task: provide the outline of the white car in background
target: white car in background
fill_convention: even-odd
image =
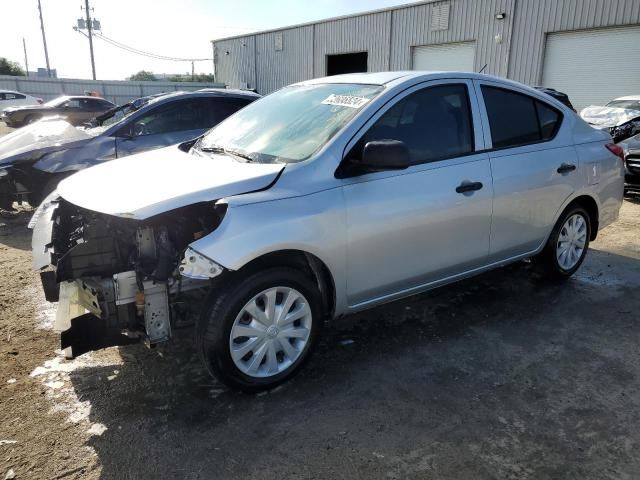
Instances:
[[[580,112],[581,117],[594,128],[605,130],[611,134],[615,142],[617,143],[640,133],[640,95],[620,97],[610,101],[604,106],[591,106],[587,107]]]
[[[0,111],[8,107],[19,106],[34,105],[38,105],[43,103],[43,99],[25,94],[16,91],[6,90],[0,90]]]

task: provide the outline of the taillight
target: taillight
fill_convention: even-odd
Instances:
[[[618,157],[623,161],[624,161],[624,151],[622,147],[616,144],[614,144],[608,143],[610,144],[606,144],[606,148],[612,153]]]

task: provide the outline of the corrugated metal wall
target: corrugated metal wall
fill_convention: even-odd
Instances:
[[[331,54],[350,53],[368,51],[367,65],[369,72],[388,70],[390,25],[391,11],[380,13],[356,16],[317,24],[315,30],[314,77],[321,77],[326,75],[326,56]]]
[[[412,48],[416,46],[471,41],[476,42],[476,52],[474,70],[479,71],[486,64],[485,73],[506,76],[507,70],[508,46],[513,18],[511,14],[515,0],[450,0],[449,28],[445,30],[431,30],[430,26],[431,12],[435,4],[427,4],[397,10],[393,12],[392,42],[390,70],[412,69]],[[504,20],[495,20],[496,13],[508,13]],[[495,39],[496,34],[502,36],[499,44]]]
[[[59,79],[6,76],[0,76],[0,89],[14,90],[41,98],[46,101],[64,95],[82,95],[89,91],[95,91],[108,100],[116,104],[122,104],[139,97],[157,93],[170,92],[182,90],[187,91],[210,87],[224,87],[224,84],[216,83],[187,82],[139,81],[102,81],[67,79]]]
[[[256,88],[256,57],[255,53],[256,39],[255,34],[243,37],[238,37],[231,39],[214,43],[214,60],[216,80],[224,83],[233,88]],[[289,64],[291,68],[295,68],[295,65]],[[287,59],[289,63],[291,59]]]
[[[544,44],[547,33],[574,30],[633,24],[640,24],[640,0],[517,0],[516,11],[509,66],[509,78],[529,84],[540,84],[542,77],[542,69],[544,54]],[[585,52],[585,61],[588,61],[588,52]]]
[[[530,84],[539,84],[541,77],[546,34],[550,32],[633,24],[640,24],[640,0],[440,0],[332,20],[281,30],[284,38],[283,51],[275,51],[274,31],[237,38],[214,41],[216,75],[218,80],[236,88],[248,85],[264,94],[293,82],[326,75],[326,55],[368,51],[368,71],[411,69],[412,65],[412,50],[415,46],[468,41],[476,43],[475,70],[479,71],[486,63],[484,72],[507,77]],[[434,4],[450,3],[449,26],[444,30],[432,30],[431,25],[431,14]],[[504,20],[494,18],[498,13],[506,13]]]
[[[313,49],[313,26],[305,26],[278,32],[274,32],[256,35],[256,43],[258,82],[257,87],[259,91],[270,92],[289,84],[305,80],[313,77],[313,57],[310,53]],[[282,35],[282,50],[276,50],[276,37],[278,33]]]

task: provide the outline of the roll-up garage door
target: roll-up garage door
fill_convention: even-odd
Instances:
[[[603,105],[615,97],[640,94],[640,26],[586,30],[572,32],[552,33],[547,35],[543,67],[542,82],[544,86],[554,88],[568,94],[571,101],[578,111],[589,105]]]
[[[475,49],[475,42],[464,42],[458,43],[418,46],[413,48],[413,70],[419,70],[442,71],[473,71],[474,67]]]

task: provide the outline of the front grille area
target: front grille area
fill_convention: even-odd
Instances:
[[[631,173],[635,175],[640,175],[640,155],[634,155],[636,154],[627,156],[626,163],[627,170]]]

